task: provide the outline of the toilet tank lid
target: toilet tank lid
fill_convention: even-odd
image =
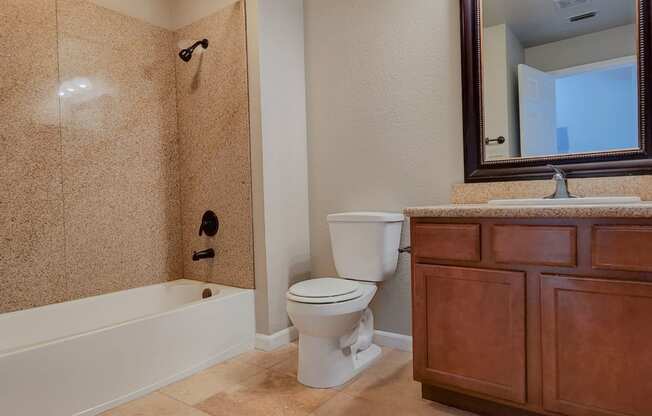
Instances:
[[[359,222],[380,223],[403,222],[405,219],[404,215],[399,213],[383,212],[351,212],[347,213],[342,213],[332,214],[327,217],[328,222]]]

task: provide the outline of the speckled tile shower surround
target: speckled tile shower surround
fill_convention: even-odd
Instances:
[[[24,309],[186,277],[243,287],[253,287],[252,231],[244,7],[241,1],[174,33],[98,6],[84,0],[5,0],[0,11],[0,65],[4,70],[0,82],[0,263],[0,313]],[[176,56],[181,39],[208,36],[213,41],[207,53],[184,65]],[[222,228],[216,240],[206,241],[195,238],[203,210],[211,208],[221,216]],[[196,265],[186,262],[192,251],[212,245],[219,254],[215,262]],[[198,123],[196,119],[207,111],[211,116]],[[14,47],[29,42],[30,48]]]

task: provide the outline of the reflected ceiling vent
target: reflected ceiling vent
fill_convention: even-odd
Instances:
[[[592,11],[590,12],[584,13],[569,17],[569,22],[573,23],[589,19],[591,19],[597,16],[598,12],[596,11]]]
[[[576,7],[585,6],[591,4],[592,0],[553,0],[559,9],[563,10]]]

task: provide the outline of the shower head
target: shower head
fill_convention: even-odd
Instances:
[[[193,53],[196,48],[201,45],[203,49],[207,49],[209,44],[208,40],[207,39],[203,39],[203,40],[195,42],[190,48],[184,49],[179,52],[179,57],[185,62],[189,62],[192,58]]]

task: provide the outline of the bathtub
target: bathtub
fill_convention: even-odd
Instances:
[[[22,311],[0,315],[0,414],[10,416],[50,416],[95,415],[119,404],[133,399],[253,348],[255,335],[253,291],[186,280],[171,282]],[[210,289],[212,296],[202,300],[205,289]]]

